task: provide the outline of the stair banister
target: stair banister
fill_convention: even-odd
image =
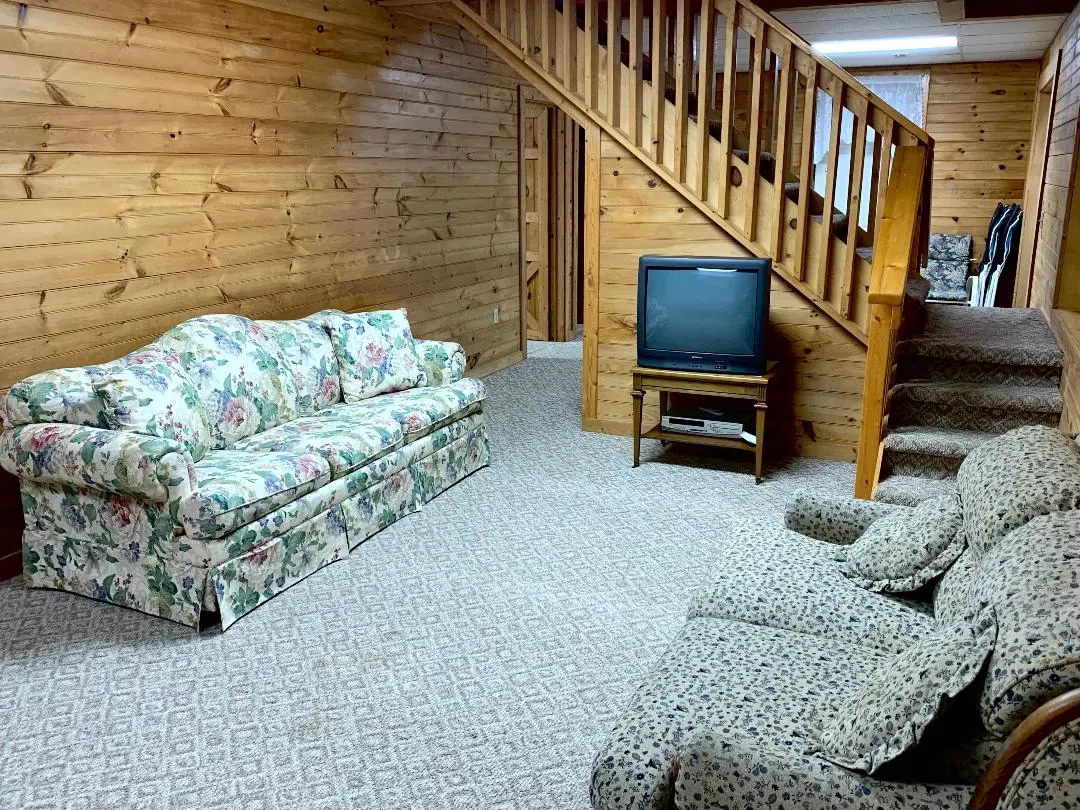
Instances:
[[[899,146],[895,151],[876,242],[869,294],[870,314],[859,443],[857,450],[855,496],[864,499],[871,498],[879,476],[881,445],[888,419],[888,395],[897,342],[903,325],[905,292],[909,275],[917,271],[925,214],[920,202],[924,189],[924,179],[928,169],[926,148],[922,146]]]

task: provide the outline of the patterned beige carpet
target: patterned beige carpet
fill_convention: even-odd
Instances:
[[[196,634],[186,628],[67,594],[25,590],[12,581],[0,587],[0,805],[12,808],[486,808],[585,808],[591,758],[646,670],[682,624],[690,591],[725,540],[725,516],[749,512],[767,521],[780,520],[782,500],[797,486],[848,493],[854,476],[851,464],[800,460],[772,469],[767,483],[754,487],[747,462],[696,458],[690,466],[655,459],[659,448],[648,442],[643,467],[631,469],[629,439],[580,431],[580,344],[536,347],[528,361],[489,377],[494,463],[361,546],[352,557],[312,576],[223,633]]]

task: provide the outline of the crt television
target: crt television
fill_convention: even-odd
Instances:
[[[644,256],[639,259],[637,336],[639,365],[667,369],[756,374],[765,372],[765,332],[768,319],[770,291],[770,261],[765,259]]]

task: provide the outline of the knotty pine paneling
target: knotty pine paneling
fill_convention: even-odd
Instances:
[[[655,175],[642,173],[641,164],[619,144],[605,135],[601,145],[596,380],[597,400],[595,417],[586,416],[585,427],[616,433],[630,433],[632,408],[630,370],[636,359],[637,262],[642,254],[746,256],[747,252]],[[769,357],[783,360],[783,374],[770,405],[768,447],[789,453],[854,461],[858,434],[865,348],[781,279],[774,276],[768,339]],[[655,393],[647,395],[645,421],[659,418]]]
[[[1077,126],[1080,107],[1080,7],[1066,19],[1044,57],[1043,66],[1053,65],[1060,51],[1061,58],[1043,190],[1041,222],[1036,241],[1034,268],[1031,291],[1031,306],[1041,308],[1049,316],[1055,305],[1060,257],[1069,214],[1069,200],[1075,171]],[[1080,268],[1070,266],[1062,269],[1063,273],[1080,274]],[[1065,372],[1070,379],[1075,379],[1075,371]],[[1067,400],[1066,413],[1073,407]]]
[[[898,71],[863,69],[854,70],[854,76],[901,72],[929,74],[925,129],[935,140],[933,188],[931,204],[931,229],[936,232],[970,234],[973,238],[973,259],[981,259],[990,218],[998,201],[1022,204],[1039,66],[1037,59],[1028,61],[963,63],[908,67]]]
[[[0,0],[0,391],[38,369],[106,360],[144,343],[178,321],[208,312],[233,312],[259,318],[298,317],[323,307],[359,309],[407,306],[417,335],[462,341],[478,372],[503,366],[519,357],[516,81],[510,70],[458,27],[396,15],[364,3],[333,7],[320,3],[229,0],[52,0],[19,4]]]
[[[335,5],[297,0],[45,0],[20,4],[0,0],[0,392],[29,374],[48,368],[104,361],[142,345],[181,320],[205,313],[232,312],[258,318],[293,318],[327,307],[362,309],[406,306],[418,336],[459,340],[477,374],[507,365],[520,357],[518,256],[516,80],[510,70],[458,26],[395,15],[365,2]],[[0,577],[14,573],[18,564],[17,488],[11,476],[2,475],[0,501],[10,519],[0,527]]]

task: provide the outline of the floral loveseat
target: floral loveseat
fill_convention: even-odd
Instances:
[[[692,599],[688,621],[629,703],[593,762],[592,805],[599,810],[662,808],[817,810],[1061,809],[1080,807],[1080,666],[1080,448],[1061,432],[1045,427],[1024,427],[990,441],[968,456],[958,475],[958,493],[913,508],[799,493],[787,507],[786,528],[748,519],[729,528],[725,549]],[[916,551],[916,575],[902,569],[900,547]],[[863,578],[865,566],[880,566],[883,579]],[[881,540],[875,557],[861,555]]]
[[[489,446],[483,411],[483,382],[463,377],[466,355],[456,343],[413,339],[404,310],[350,315],[330,310],[297,321],[254,321],[236,315],[210,315],[180,323],[148,346],[109,364],[43,372],[14,385],[1,402],[0,465],[19,477],[26,525],[23,539],[25,584],[74,592],[198,627],[204,611],[217,612],[223,627],[328,563],[345,558],[360,542],[489,462]]]

